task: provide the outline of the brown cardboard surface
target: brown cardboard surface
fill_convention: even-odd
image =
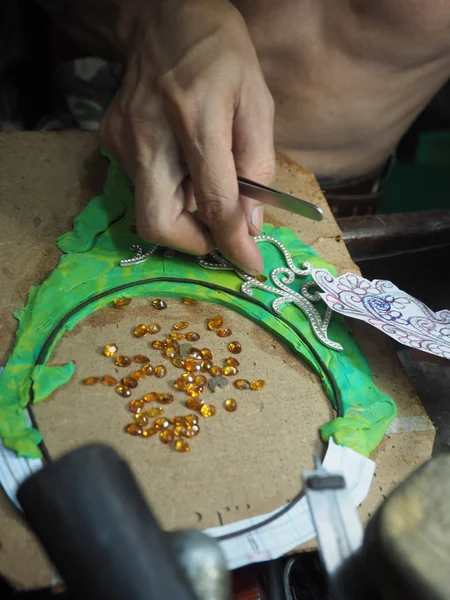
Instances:
[[[228,310],[219,309],[239,335],[246,351],[242,353],[243,374],[249,377],[263,377],[270,383],[262,392],[234,395],[243,403],[237,413],[230,415],[219,409],[219,416],[203,424],[202,435],[192,443],[192,452],[187,456],[175,454],[153,440],[142,440],[123,435],[121,429],[128,419],[125,401],[106,388],[83,390],[79,377],[99,369],[99,374],[109,372],[98,349],[111,338],[133,353],[136,348],[129,328],[141,319],[148,323],[148,299],[135,302],[118,316],[105,308],[81,323],[60,342],[52,358],[53,363],[75,360],[77,371],[74,379],[50,399],[36,408],[36,415],[51,452],[56,455],[82,442],[97,439],[111,443],[130,459],[157,514],[166,527],[217,525],[274,508],[296,493],[301,469],[311,466],[311,454],[318,444],[317,427],[330,417],[329,404],[314,377],[281,346],[255,325]],[[56,237],[70,229],[73,217],[101,189],[106,163],[98,157],[95,135],[76,133],[21,133],[0,135],[0,287],[0,365],[4,360],[14,342],[15,322],[11,315],[19,303],[26,302],[26,293],[32,284],[41,282],[56,265],[59,257],[55,244]],[[327,217],[319,224],[273,208],[266,209],[266,221],[291,227],[304,242],[312,246],[340,272],[357,271],[341,239],[340,231],[324,200],[313,176],[284,157],[279,157],[276,186],[320,205]],[[387,436],[373,456],[377,463],[376,483],[360,509],[365,520],[392,487],[431,455],[433,432],[412,433]],[[48,583],[48,566],[21,522],[14,517],[8,504],[0,503],[0,571],[25,586]],[[368,328],[355,324],[355,333],[370,364],[379,387],[396,399],[401,416],[425,414],[390,348],[389,340]],[[168,311],[158,314],[158,321],[166,326],[173,322],[182,308],[172,300]],[[201,326],[204,315],[213,313],[212,305],[198,305],[191,321]],[[199,502],[197,494],[207,480],[209,486]],[[208,336],[211,347],[220,340]],[[147,476],[151,467],[153,481]],[[183,469],[188,469],[189,477],[185,477]]]

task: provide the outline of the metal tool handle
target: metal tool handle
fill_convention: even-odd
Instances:
[[[29,522],[67,586],[71,597],[86,600],[107,598],[111,600],[194,600],[195,596],[177,563],[166,536],[158,526],[128,465],[110,448],[100,445],[92,445],[75,450],[37,473],[24,482],[18,492],[18,499]]]

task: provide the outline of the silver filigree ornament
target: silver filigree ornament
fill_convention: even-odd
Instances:
[[[312,273],[312,265],[305,261],[301,268],[296,267],[288,250],[280,241],[273,237],[261,235],[254,238],[256,243],[269,243],[277,247],[283,255],[287,266],[274,268],[270,274],[270,279],[275,286],[269,285],[249,275],[228,261],[219,254],[214,252],[202,257],[197,257],[197,261],[200,266],[208,269],[234,271],[244,280],[240,290],[250,297],[254,295],[254,289],[256,288],[277,296],[272,303],[273,310],[281,316],[283,304],[292,304],[298,307],[305,315],[309,321],[314,334],[321,343],[331,349],[339,351],[344,349],[340,344],[329,339],[327,333],[332,314],[332,310],[327,306],[323,319],[313,304],[323,301],[318,291],[311,291],[318,286],[314,281],[304,283],[298,293],[288,286],[295,282],[296,277],[306,277]],[[146,252],[138,245],[134,245],[129,249],[136,254],[132,258],[120,260],[120,266],[125,267],[142,263],[155,254],[157,250],[163,251],[165,257],[169,258],[173,256],[174,251],[155,243]]]

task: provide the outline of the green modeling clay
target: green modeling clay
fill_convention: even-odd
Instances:
[[[75,220],[73,232],[63,235],[58,242],[63,255],[58,266],[41,286],[31,289],[26,307],[17,316],[19,323],[15,346],[0,380],[0,435],[4,444],[22,456],[39,457],[40,433],[27,425],[23,410],[29,400],[30,385],[33,381],[34,402],[41,401],[70,379],[74,371],[72,364],[59,367],[35,366],[38,356],[51,333],[64,317],[83,303],[102,293],[106,294],[77,311],[61,327],[49,347],[44,364],[58,340],[79,321],[96,310],[111,303],[114,298],[152,296],[181,297],[188,296],[197,300],[215,302],[237,311],[261,325],[279,338],[317,373],[329,398],[336,409],[336,399],[326,375],[314,356],[291,327],[248,299],[235,297],[225,291],[205,287],[202,282],[239,292],[243,281],[234,271],[209,270],[199,266],[195,258],[177,253],[168,258],[157,252],[144,263],[123,268],[119,266],[119,261],[130,257],[130,246],[139,242],[138,236],[129,229],[135,216],[131,183],[113,160],[110,165],[103,195],[93,199]],[[348,446],[367,456],[381,440],[388,425],[396,415],[395,402],[375,387],[368,365],[341,318],[333,316],[328,331],[329,338],[343,346],[343,352],[332,351],[314,337],[309,321],[295,305],[284,305],[282,316],[307,338],[334,377],[341,394],[342,415],[322,427],[321,433],[325,442],[332,435],[337,443]],[[302,244],[291,230],[265,225],[263,235],[273,236],[287,247],[295,264],[299,266],[308,260],[315,268],[326,268],[334,273],[333,268],[318,257],[314,250]],[[267,271],[285,264],[278,247],[265,243],[260,245]],[[275,297],[262,289],[255,289],[253,297],[270,307]],[[183,278],[194,283],[175,283],[171,281],[141,282],[153,278]],[[130,283],[127,289],[118,292],[113,289]]]

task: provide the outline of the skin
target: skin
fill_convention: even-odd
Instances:
[[[47,6],[58,6],[60,18],[89,45],[99,47],[98,54],[112,53],[127,65],[124,81],[102,124],[103,143],[118,160],[135,183],[137,227],[143,238],[195,254],[205,254],[216,246],[231,260],[253,275],[263,271],[262,258],[252,238],[261,229],[263,208],[248,198],[239,197],[236,179],[237,174],[268,184],[274,175],[274,144],[319,176],[357,176],[383,164],[413,120],[450,75],[450,3],[443,0],[381,0],[372,3],[365,0],[235,0],[94,0],[40,0]]]

